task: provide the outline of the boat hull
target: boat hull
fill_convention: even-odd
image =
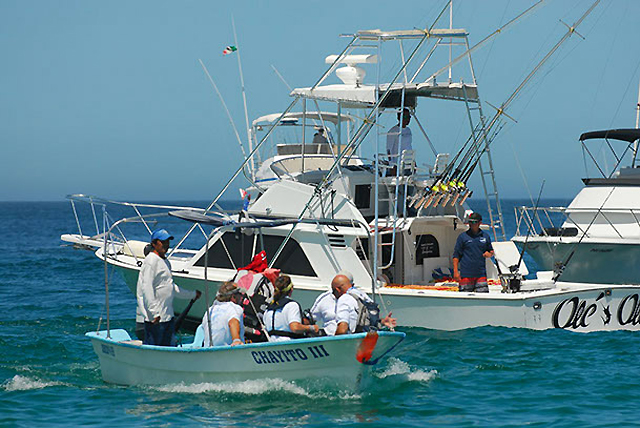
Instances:
[[[502,293],[494,286],[489,293],[465,293],[452,291],[381,288],[377,297],[383,311],[391,311],[398,321],[398,326],[417,327],[440,330],[458,330],[486,326],[526,328],[541,330],[557,328],[583,332],[607,330],[640,330],[640,286],[587,284],[561,282],[549,288],[515,293]],[[305,308],[310,308],[322,290],[296,283],[294,298]],[[185,283],[185,278],[175,277],[177,284],[191,288],[203,289],[204,281],[191,278]],[[191,310],[192,321],[199,323],[203,314]],[[185,301],[173,300],[176,311],[181,311]],[[221,284],[210,281],[210,287],[214,290]],[[128,285],[135,293],[135,281]],[[131,272],[124,276],[138,277]]]
[[[540,270],[553,270],[556,264],[566,262],[571,251],[576,250],[561,277],[563,281],[586,283],[611,284],[640,284],[640,245],[632,244],[598,243],[581,242],[583,243],[537,240],[533,239],[527,243],[526,252],[534,259]],[[514,240],[520,249],[524,246],[522,242]]]
[[[307,381],[334,384],[349,387],[355,385],[367,371],[403,340],[405,335],[399,332],[379,332],[369,359],[364,364],[355,358],[365,337],[365,333],[343,336],[301,339],[283,342],[251,344],[233,347],[227,346],[209,348],[165,347],[142,345],[130,340],[125,330],[111,330],[111,337],[107,338],[107,331],[91,332],[86,334],[91,340],[95,352],[99,358],[102,375],[104,382],[126,385],[147,385],[221,383],[275,378],[287,381]]]

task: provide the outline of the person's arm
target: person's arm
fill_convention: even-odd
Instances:
[[[319,331],[319,327],[316,325],[306,325],[299,322],[293,322],[289,323],[289,327],[293,333],[303,333],[312,331],[316,333]]]
[[[339,335],[348,334],[349,332],[349,327],[348,322],[343,322],[345,321],[338,323],[338,325],[336,329],[335,335]]]
[[[175,281],[173,284],[174,292],[175,296],[182,299],[189,299],[189,300],[194,298],[197,299],[201,296],[201,292],[198,290],[192,291],[194,290],[189,290],[182,288],[176,284],[175,285]]]
[[[390,311],[389,314],[385,317],[380,320],[381,324],[391,329],[395,328],[397,325],[397,319],[391,317],[392,313]]]
[[[460,282],[461,278],[459,270],[459,259],[456,257],[455,256],[452,260],[453,266],[453,277],[454,281],[459,282]]]
[[[232,318],[229,322],[228,324],[230,329],[232,340],[231,346],[235,346],[243,344],[242,340],[240,337],[240,323],[238,319],[234,318]]]
[[[288,322],[290,330],[294,333],[299,333],[299,334],[311,331],[315,331],[316,333],[320,330],[317,325],[306,325],[302,324],[302,315],[300,310],[300,306],[294,301],[287,304],[283,309],[283,314]]]
[[[487,233],[487,238],[486,236],[487,241],[486,250],[483,254],[484,257],[486,258],[490,258],[494,256],[495,254],[495,252],[492,246],[491,240]]]
[[[452,258],[453,270],[453,278],[455,282],[460,282],[461,278],[459,270],[459,262],[462,256],[462,242],[461,235],[459,235],[456,241]]]
[[[147,265],[142,267],[140,272],[141,280],[142,295],[143,305],[147,312],[149,318],[155,325],[160,321],[160,314],[159,303],[156,297],[156,291],[153,283],[157,272],[157,264],[152,259],[149,260]]]

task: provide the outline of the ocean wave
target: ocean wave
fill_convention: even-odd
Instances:
[[[393,357],[389,359],[389,366],[383,371],[375,374],[375,376],[381,379],[396,376],[401,376],[406,377],[406,380],[420,382],[429,382],[438,375],[437,370],[430,370],[426,371],[421,369],[414,369],[407,363],[399,359]]]
[[[159,391],[177,393],[189,393],[198,394],[210,392],[237,393],[249,395],[253,395],[262,394],[266,392],[283,391],[301,395],[307,395],[307,391],[303,388],[291,382],[287,382],[279,379],[267,379],[263,380],[253,380],[231,383],[232,382],[214,383],[182,384],[184,383],[167,385],[152,388]]]
[[[330,399],[338,398],[342,400],[357,399],[361,398],[360,394],[346,392],[336,395],[334,390],[328,391],[322,390],[311,392],[302,386],[290,381],[275,378],[271,379],[249,380],[238,382],[233,382],[186,384],[181,383],[168,385],[150,387],[151,389],[162,392],[199,394],[213,392],[229,394],[261,395],[276,392],[286,393],[305,397],[315,399],[319,398]]]
[[[2,388],[7,391],[22,391],[38,389],[42,389],[48,387],[65,385],[64,383],[55,381],[44,381],[29,377],[19,375],[15,375],[13,378],[6,381],[2,384]]]

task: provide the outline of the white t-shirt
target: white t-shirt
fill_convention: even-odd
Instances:
[[[204,332],[204,347],[216,346],[231,345],[233,340],[230,330],[229,323],[232,319],[237,319],[240,324],[240,338],[244,343],[244,334],[243,311],[242,307],[232,302],[224,302],[214,301],[209,310],[210,323],[206,313],[203,317],[202,324]],[[211,326],[211,343],[209,339],[209,323]]]
[[[397,165],[399,157],[404,150],[412,150],[412,133],[409,127],[402,128],[402,135],[400,135],[399,125],[396,125],[390,129],[387,134],[387,154],[390,156],[389,165]],[[398,150],[398,144],[401,144],[399,152]]]
[[[344,322],[348,323],[348,333],[354,333],[356,329],[358,318],[358,303],[356,299],[352,295],[345,293],[338,299],[337,304],[336,318],[337,324]]]
[[[302,323],[302,319],[298,303],[291,301],[282,308],[275,311],[271,310],[266,310],[263,316],[263,321],[267,331],[273,330],[277,330],[291,332],[290,323],[295,322]],[[291,340],[290,337],[271,335],[270,337],[270,341],[280,341]]]
[[[192,299],[196,295],[195,291],[185,290],[176,285],[172,279],[171,269],[169,261],[158,256],[155,252],[151,252],[145,259],[141,267],[137,283],[136,295],[139,309],[145,321],[152,322],[156,317],[160,316],[160,322],[166,322],[171,320],[174,315],[173,302],[174,297],[186,299]]]
[[[312,315],[316,321],[322,323],[324,331],[329,335],[335,335],[337,325],[341,322],[347,322],[349,325],[349,332],[354,332],[356,327],[358,303],[354,297],[346,293],[337,300],[331,291],[327,291],[319,296],[316,300],[311,310]]]

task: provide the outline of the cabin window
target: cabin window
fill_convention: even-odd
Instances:
[[[371,187],[370,183],[365,185],[355,185],[355,204],[358,209],[365,209],[370,208],[371,191]]]
[[[423,265],[423,260],[426,258],[431,258],[440,257],[439,246],[437,239],[433,235],[429,234],[423,235],[416,235],[416,256],[415,260],[417,265]]]
[[[260,237],[254,234],[249,235],[239,232],[227,232],[209,248],[208,261],[209,267],[233,269],[249,265],[254,255],[262,250]],[[298,243],[292,237],[285,246],[273,267],[280,269],[286,274],[318,277],[309,261]],[[263,235],[264,250],[266,251],[268,262],[273,257],[284,240],[282,236]],[[198,266],[205,266],[205,254],[194,264]],[[254,239],[255,241],[255,254],[254,251]]]

